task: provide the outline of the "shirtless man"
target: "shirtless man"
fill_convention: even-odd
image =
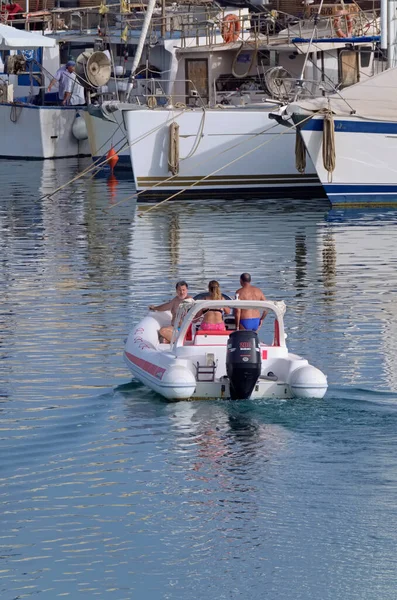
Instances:
[[[176,285],[176,296],[170,301],[158,306],[150,305],[148,310],[155,311],[166,311],[170,310],[172,315],[171,326],[162,327],[159,332],[161,336],[165,339],[167,343],[170,343],[172,337],[173,331],[173,327],[178,308],[181,303],[188,298],[192,298],[188,294],[188,284],[184,281],[179,281]]]
[[[257,331],[261,326],[264,319],[267,313],[266,309],[261,316],[259,310],[253,309],[235,309],[236,323],[236,329]],[[240,278],[240,283],[242,287],[236,292],[236,297],[240,300],[258,300],[263,301],[267,299],[259,288],[251,285],[251,275],[248,273],[243,273]]]

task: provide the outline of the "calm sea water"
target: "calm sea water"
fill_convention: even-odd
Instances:
[[[397,247],[395,241],[397,211],[330,212],[326,202],[254,201],[177,202],[138,216],[150,207],[123,200],[134,191],[128,179],[109,184],[105,178],[78,181],[52,199],[42,196],[73,177],[85,164],[74,161],[30,162],[4,161],[0,163],[0,275],[1,297],[0,334],[0,600],[69,598],[156,599],[383,600],[396,599],[397,389],[396,340]],[[224,291],[235,292],[241,271],[248,271],[270,299],[283,299],[287,302],[286,325],[290,349],[303,355],[328,374],[330,389],[324,401],[198,402],[166,403],[131,378],[122,361],[123,341],[133,323],[145,313],[147,305],[168,299],[178,278],[187,279],[192,291],[203,291],[211,278],[219,279]]]

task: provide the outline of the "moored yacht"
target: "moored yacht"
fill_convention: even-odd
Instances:
[[[288,109],[294,121],[298,124],[303,141],[315,165],[319,178],[332,205],[337,206],[387,205],[397,203],[397,180],[395,162],[396,157],[397,123],[397,66],[383,72],[369,79],[328,97],[296,102],[291,104]]]
[[[360,78],[369,77],[374,73],[373,42],[367,38],[342,38],[339,32],[341,25],[335,18],[320,18],[314,26],[317,37],[313,40],[313,22],[303,22],[270,35],[259,15],[255,20],[248,10],[234,8],[215,14],[208,29],[208,22],[184,28],[179,41],[163,38],[150,52],[149,78],[134,78],[125,102],[106,102],[99,109],[103,118],[125,125],[136,189],[145,195],[200,194],[258,194],[262,196],[320,196],[324,193],[311,160],[295,154],[296,135],[294,130],[288,131],[277,124],[270,116],[277,104],[291,98],[298,79],[308,97],[316,96],[325,88],[350,85]],[[352,34],[350,18],[345,36]],[[370,25],[374,31],[378,25],[375,21]],[[96,118],[95,127],[100,127],[100,119]]]

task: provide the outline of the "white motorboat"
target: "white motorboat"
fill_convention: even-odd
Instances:
[[[176,318],[171,343],[160,343],[158,330],[171,323],[171,312],[150,312],[133,328],[126,341],[124,353],[125,362],[135,377],[147,386],[169,400],[232,398],[237,399],[284,398],[323,398],[327,389],[327,378],[320,370],[309,364],[307,360],[288,351],[285,340],[283,316],[285,309],[285,302],[228,300],[224,299],[219,301],[209,300],[187,300],[180,305]],[[201,329],[199,312],[205,309],[220,309],[224,307],[235,309],[255,309],[269,312],[265,322],[270,320],[270,315],[274,316],[274,327],[268,344],[262,342],[256,332],[236,329],[234,314],[224,316],[225,331]]]

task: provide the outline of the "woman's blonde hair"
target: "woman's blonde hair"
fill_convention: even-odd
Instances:
[[[223,297],[220,288],[219,283],[215,280],[211,280],[208,285],[208,288],[211,296],[210,299],[213,300],[221,300]]]

